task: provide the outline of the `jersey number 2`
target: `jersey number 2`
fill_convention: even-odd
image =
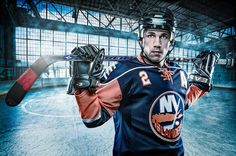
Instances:
[[[150,85],[151,83],[151,82],[148,77],[147,73],[145,71],[141,71],[140,70],[139,75],[142,81],[143,86]]]

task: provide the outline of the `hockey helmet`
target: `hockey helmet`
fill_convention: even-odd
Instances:
[[[176,23],[174,16],[170,9],[166,8],[159,7],[157,8],[153,8],[149,9],[143,14],[141,19],[139,21],[139,39],[142,39],[143,37],[144,30],[149,29],[159,29],[166,30],[170,32],[171,36],[170,40],[173,41],[175,35]]]

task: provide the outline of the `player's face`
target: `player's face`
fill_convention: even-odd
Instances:
[[[160,65],[162,66],[164,62],[164,58],[165,58],[168,52],[170,44],[170,34],[169,32],[165,30],[149,29],[145,31],[144,32],[144,36],[142,41],[142,45],[144,50],[144,52],[149,59],[153,62],[154,62],[158,63],[155,65]],[[148,60],[147,61],[148,63]]]

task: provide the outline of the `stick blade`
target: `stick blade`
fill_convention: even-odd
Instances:
[[[61,55],[51,55],[46,56],[42,56],[35,61],[16,81],[13,85],[8,92],[6,96],[5,101],[7,105],[13,107],[18,105],[22,101],[26,94],[31,88],[34,83],[46,68],[50,65],[56,62],[61,61],[69,61],[75,59],[72,57],[68,57]]]
[[[22,101],[26,94],[30,89],[39,76],[35,71],[36,70],[31,69],[31,67],[30,67],[19,77],[13,85],[8,92],[6,96],[5,101],[8,106],[12,106],[13,107],[18,105]]]
[[[7,105],[12,107],[16,106],[22,101],[25,96],[27,92],[28,91],[25,91],[22,85],[16,81],[13,85],[11,89],[8,92],[6,96],[5,101]]]

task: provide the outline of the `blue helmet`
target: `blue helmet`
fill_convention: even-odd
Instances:
[[[153,8],[146,10],[142,17],[139,21],[139,39],[142,39],[144,30],[149,29],[160,29],[169,31],[171,35],[171,41],[174,39],[176,27],[176,22],[173,14],[171,10],[167,8],[157,7],[159,8]]]

